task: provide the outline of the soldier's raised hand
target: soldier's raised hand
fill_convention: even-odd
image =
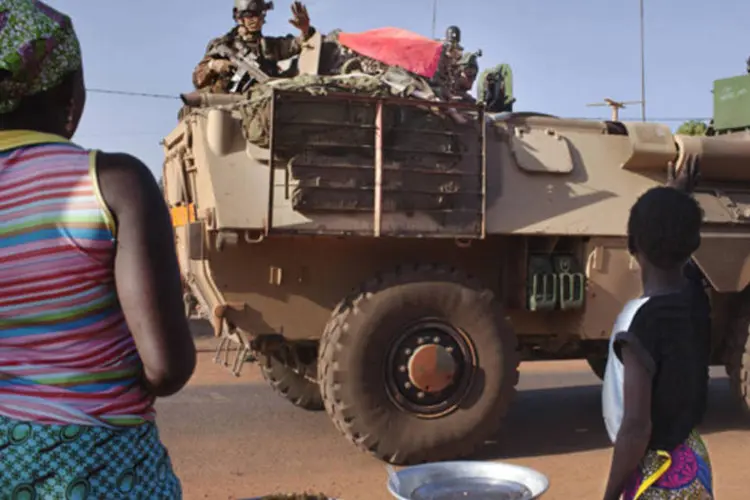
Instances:
[[[305,5],[298,1],[294,1],[291,7],[292,15],[293,17],[289,21],[292,25],[298,29],[303,33],[308,33],[310,26],[310,21],[308,12]]]
[[[689,193],[693,192],[700,179],[700,156],[691,154],[687,156],[681,169],[677,172],[674,162],[670,162],[668,166],[668,171],[667,186]]]

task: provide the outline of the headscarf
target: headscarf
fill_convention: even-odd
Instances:
[[[80,46],[70,18],[38,0],[0,0],[0,114],[15,111],[23,98],[54,88],[60,84],[67,75],[80,69],[82,65]]]

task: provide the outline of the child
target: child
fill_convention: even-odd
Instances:
[[[692,254],[700,245],[701,209],[690,195],[672,187],[657,187],[642,195],[632,207],[628,224],[628,248],[640,265],[644,296],[627,303],[617,319],[610,344],[610,353],[603,389],[603,409],[605,424],[615,448],[604,500],[687,499],[712,499],[712,474],[707,450],[696,430],[705,410],[708,379],[708,362],[710,309],[700,278],[696,279],[696,269],[687,267]],[[697,161],[692,160],[690,167],[697,170]]]

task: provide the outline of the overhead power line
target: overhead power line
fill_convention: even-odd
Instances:
[[[180,100],[180,96],[172,95],[151,93],[139,92],[126,91],[106,89],[92,88],[86,88],[87,92],[120,95],[136,97],[141,97],[163,99]]]
[[[129,91],[118,90],[97,88],[87,88],[87,92],[115,95],[119,95],[142,98],[149,98],[173,100],[180,100],[180,96],[174,95],[153,93]],[[650,121],[655,122],[668,122],[703,121],[708,121],[712,118],[698,117],[668,117],[666,118],[651,118]],[[590,117],[563,117],[567,118],[589,120],[597,120],[604,118]],[[620,120],[629,121],[639,121],[639,118],[620,118]]]
[[[645,69],[645,40],[644,13],[644,0],[640,0],[639,3],[640,25],[640,67],[641,73],[640,75],[641,79],[641,97],[640,101],[641,109],[641,120],[645,122],[646,120],[646,92]]]

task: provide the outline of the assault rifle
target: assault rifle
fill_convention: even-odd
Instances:
[[[224,45],[222,45],[211,51],[215,54],[226,57],[235,65],[236,69],[232,77],[229,91],[232,93],[243,92],[253,83],[265,83],[271,78],[261,70],[254,55],[251,54],[252,58],[235,51]]]

